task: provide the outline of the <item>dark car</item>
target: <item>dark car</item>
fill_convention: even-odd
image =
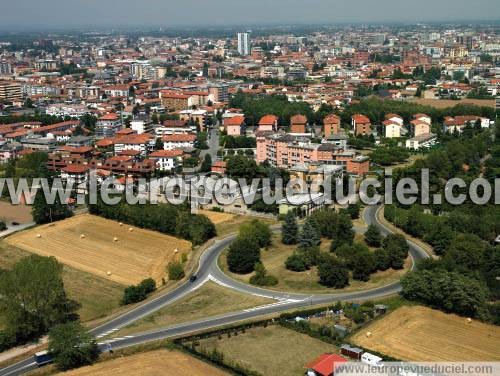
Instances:
[[[192,275],[189,280],[191,283],[195,282],[197,280],[197,276],[196,275]]]

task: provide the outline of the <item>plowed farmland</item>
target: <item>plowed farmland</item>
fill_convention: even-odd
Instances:
[[[98,217],[89,215],[79,215],[60,222],[39,226],[33,229],[17,233],[5,239],[9,243],[30,252],[45,256],[54,256],[62,263],[77,269],[88,272],[124,285],[135,284],[146,278],[151,277],[159,283],[165,275],[165,267],[172,259],[180,259],[182,253],[187,253],[191,248],[191,243],[187,241],[155,232],[136,228]]]

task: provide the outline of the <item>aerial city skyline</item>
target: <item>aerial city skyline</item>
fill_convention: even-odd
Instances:
[[[252,1],[88,0],[4,1],[0,7],[0,376],[36,375],[113,376],[230,376],[328,376],[377,374],[391,376],[500,376],[500,44],[500,9],[498,0],[256,0]]]

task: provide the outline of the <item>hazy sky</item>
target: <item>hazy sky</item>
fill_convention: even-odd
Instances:
[[[500,20],[500,0],[175,0],[0,0],[0,29],[12,27],[18,29],[25,27],[31,29],[38,27],[53,28],[86,26],[191,25],[215,25],[291,23],[325,23],[423,21]]]

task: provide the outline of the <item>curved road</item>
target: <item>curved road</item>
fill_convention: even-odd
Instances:
[[[275,303],[217,316],[138,334],[113,339],[99,343],[101,350],[106,350],[110,345],[115,349],[127,347],[152,341],[184,335],[195,332],[271,314],[275,314],[286,310],[299,308],[310,305],[323,304],[338,300],[369,300],[379,298],[399,292],[401,288],[399,282],[369,290],[336,294],[303,294],[291,293],[269,290],[249,285],[233,279],[224,274],[220,269],[217,262],[220,254],[234,239],[237,235],[233,235],[216,242],[201,255],[197,272],[198,279],[194,283],[187,282],[174,290],[144,303],[96,328],[90,331],[97,339],[111,335],[118,330],[175,302],[204,285],[208,280],[243,293],[274,299]],[[13,365],[0,370],[0,376],[8,376],[18,375],[37,368],[32,356]],[[392,233],[389,229],[377,220],[377,212],[382,208],[378,206],[369,206],[363,212],[364,221],[368,224],[375,224],[385,236]],[[410,255],[413,261],[412,269],[417,261],[430,256],[416,244],[408,240],[410,248]]]

